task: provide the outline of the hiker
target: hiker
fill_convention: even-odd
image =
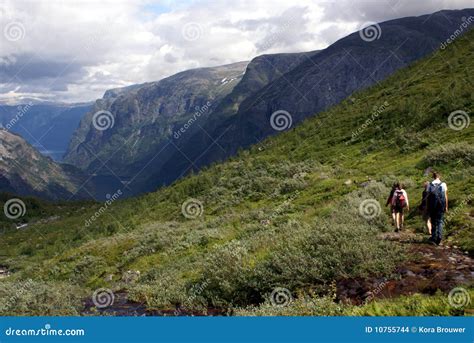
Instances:
[[[433,176],[433,181],[429,184],[428,189],[427,199],[428,211],[431,221],[432,229],[430,240],[431,243],[438,245],[440,244],[442,237],[442,231],[443,227],[444,215],[448,210],[448,191],[446,183],[442,182],[440,179],[440,174],[434,171]]]
[[[404,221],[404,209],[409,210],[409,203],[408,196],[402,185],[400,183],[396,183],[394,192],[392,198],[392,213],[395,213],[395,223],[396,227],[395,232],[397,232],[403,229]]]
[[[390,193],[387,199],[386,206],[389,206],[390,204],[390,211],[392,215],[392,225],[395,226],[396,220],[396,216],[392,203],[393,196],[396,189],[396,187],[397,183],[393,183]]]
[[[428,188],[430,184],[428,181],[425,181],[423,185],[423,189],[421,202],[419,206],[419,210],[421,214],[421,215],[429,234],[431,235],[432,231],[431,219],[428,210],[428,203],[427,205],[428,199]]]

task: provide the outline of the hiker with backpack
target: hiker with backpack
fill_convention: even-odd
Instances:
[[[428,212],[430,216],[432,228],[431,236],[429,240],[434,244],[439,245],[442,239],[442,232],[444,219],[444,215],[448,210],[448,202],[447,185],[440,180],[440,174],[434,171],[433,176],[433,181],[429,184],[427,198]]]
[[[432,228],[430,215],[428,209],[428,188],[430,184],[428,181],[425,181],[423,185],[423,189],[421,202],[419,206],[419,210],[429,234],[431,235],[432,232]]]
[[[395,185],[395,189],[392,198],[392,211],[395,215],[395,223],[396,227],[395,232],[397,232],[403,229],[404,221],[404,212],[405,208],[409,211],[409,204],[407,192],[403,188],[403,184],[402,186],[398,181]]]
[[[396,214],[393,207],[392,202],[393,196],[396,189],[397,183],[393,183],[391,190],[386,202],[386,206],[389,206],[390,204],[390,211],[392,215],[392,225],[395,226],[396,220]]]

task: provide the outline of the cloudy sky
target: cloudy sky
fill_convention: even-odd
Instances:
[[[406,16],[426,14],[442,9],[456,9],[472,7],[472,0],[431,1],[397,0],[362,1],[350,0],[328,1],[306,0],[243,0],[119,1],[96,0],[68,1],[0,0],[0,101],[12,103],[24,98],[71,102],[88,101],[101,97],[106,89],[156,80],[190,68],[212,66],[247,60],[264,53],[309,51],[324,48],[338,39],[357,30],[366,22],[377,22]]]

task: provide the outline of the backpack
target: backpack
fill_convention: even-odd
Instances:
[[[446,201],[445,192],[443,191],[442,182],[438,184],[436,184],[430,183],[430,186],[428,192],[428,208],[431,213],[440,213],[445,211],[446,205]]]
[[[407,204],[406,199],[402,190],[397,190],[394,192],[393,201],[393,205],[398,208],[402,208],[406,207]]]

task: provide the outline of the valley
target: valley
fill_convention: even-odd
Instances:
[[[47,202],[34,198],[21,196],[26,210],[23,218],[0,218],[0,265],[10,273],[0,281],[0,315],[67,315],[134,314],[134,305],[138,314],[175,315],[176,311],[183,314],[256,315],[423,315],[438,316],[472,315],[473,281],[474,231],[472,195],[474,188],[474,137],[470,120],[473,109],[474,31],[459,37],[444,49],[427,48],[418,61],[408,59],[393,68],[394,73],[363,88],[344,88],[347,97],[335,97],[311,115],[290,110],[294,124],[275,134],[265,134],[271,127],[268,114],[286,104],[271,105],[258,117],[253,132],[244,124],[231,133],[257,133],[259,140],[250,142],[221,162],[213,158],[192,173],[163,182],[157,169],[153,188],[138,196],[112,198],[115,189],[103,203],[89,200]],[[438,170],[449,187],[450,210],[446,215],[442,246],[429,245],[423,222],[417,210],[424,181],[430,180],[430,170]],[[413,202],[402,233],[394,233],[389,212],[384,206],[392,184],[397,180],[403,183]],[[105,108],[117,108],[130,123],[140,122],[141,107],[134,104],[151,90],[140,87],[117,98]],[[250,119],[238,114],[247,101],[232,93],[247,94],[244,85],[227,90],[226,97],[241,100],[237,114],[231,100],[222,123],[235,117],[240,124]],[[113,133],[106,130],[82,135],[114,147]],[[97,162],[79,148],[81,144],[77,134],[73,144],[86,169]],[[258,91],[268,102],[280,79],[276,78]],[[153,146],[161,147],[163,137],[171,137],[173,131],[159,126]],[[19,288],[24,289],[15,306],[6,306]],[[184,112],[180,126],[192,115],[193,102]],[[129,163],[116,165],[121,168],[144,163],[137,158]],[[304,60],[324,55],[324,51],[300,57]],[[13,227],[21,221],[30,224],[23,231]],[[460,290],[455,299],[468,299],[462,303],[453,302],[452,292]],[[93,113],[89,112],[80,124],[85,128]],[[127,151],[116,160],[130,162]],[[100,153],[106,158],[112,157],[111,149]],[[150,143],[138,143],[137,149],[146,149]],[[241,73],[245,65],[230,65]],[[2,204],[12,197],[8,194],[2,194]],[[193,98],[202,105],[207,96]],[[190,135],[186,138],[196,147],[198,143]],[[278,95],[284,100],[289,92]],[[110,101],[104,98],[96,106]]]

